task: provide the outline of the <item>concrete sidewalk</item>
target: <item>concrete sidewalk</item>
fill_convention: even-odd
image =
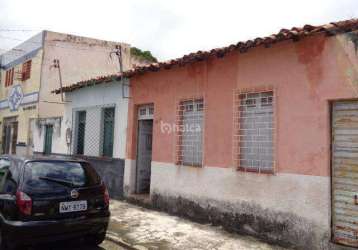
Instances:
[[[181,218],[163,213],[146,209],[129,204],[125,202],[111,201],[111,208],[112,216],[109,230],[109,234],[113,235],[132,245],[136,249],[213,249],[222,250],[259,249],[263,250],[280,249],[284,249],[279,247],[266,244],[250,237],[242,236],[235,234],[230,234],[226,232],[219,227],[215,227],[191,222]]]

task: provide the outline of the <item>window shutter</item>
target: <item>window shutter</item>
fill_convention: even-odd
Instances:
[[[14,77],[14,68],[12,68],[11,75],[11,80],[10,85],[13,85]]]
[[[14,70],[14,68],[7,70],[6,72],[5,87],[7,87],[13,84]]]
[[[32,62],[31,60],[26,62],[22,65],[22,81],[24,81],[30,78],[31,74],[31,68]]]
[[[8,71],[6,71],[5,76],[5,87],[9,86],[8,85],[8,75],[9,77]]]

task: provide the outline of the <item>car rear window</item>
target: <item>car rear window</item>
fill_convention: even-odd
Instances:
[[[24,189],[33,192],[60,191],[68,188],[77,187],[86,187],[98,185],[101,183],[101,179],[94,169],[87,163],[83,162],[50,162],[40,161],[38,162],[30,162],[25,165],[24,180]]]

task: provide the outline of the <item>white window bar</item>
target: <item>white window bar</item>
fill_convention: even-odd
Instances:
[[[236,153],[236,163],[239,169],[247,171],[268,172],[272,172],[274,165],[274,149],[273,136],[274,132],[273,111],[274,98],[273,91],[269,91],[265,92],[260,92],[240,93],[237,100],[235,102],[235,108],[236,112],[234,113],[235,125],[234,144],[237,148]]]
[[[195,166],[199,167],[202,166],[203,156],[203,131],[204,109],[204,104],[203,99],[194,98],[189,100],[181,101],[179,104],[177,115],[177,132],[176,161],[178,165]]]

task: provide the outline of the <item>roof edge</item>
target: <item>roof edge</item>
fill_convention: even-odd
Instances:
[[[52,93],[58,94],[64,92],[70,92],[84,87],[96,85],[103,83],[110,82],[124,78],[130,78],[134,76],[143,74],[147,72],[156,72],[163,69],[170,69],[175,66],[182,66],[196,62],[206,60],[212,57],[222,58],[232,51],[238,51],[241,53],[245,53],[255,47],[263,46],[266,48],[270,48],[273,44],[289,40],[298,41],[306,37],[324,33],[328,36],[333,36],[339,34],[358,30],[358,19],[351,19],[337,22],[333,22],[323,25],[316,26],[310,25],[305,25],[300,28],[294,27],[290,29],[281,29],[278,33],[264,37],[258,37],[254,39],[240,42],[225,47],[213,49],[209,51],[199,51],[185,55],[182,57],[163,62],[153,63],[148,65],[136,67],[136,68],[123,72],[123,74],[118,74],[106,76],[101,76],[91,79],[85,81],[81,81],[71,85],[52,91]]]

